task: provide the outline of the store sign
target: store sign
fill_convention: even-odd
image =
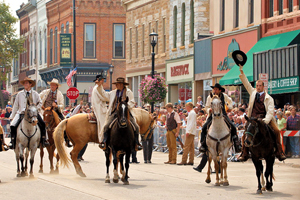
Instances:
[[[299,91],[299,78],[297,75],[296,77],[282,78],[280,79],[270,80],[268,84],[268,89],[270,94],[278,94],[282,93],[295,92]]]
[[[182,65],[171,67],[171,77],[184,75],[188,75],[189,73],[189,64],[186,64]]]
[[[203,85],[204,91],[209,91],[213,89],[209,86],[212,86],[212,79],[208,80],[204,80],[203,82]]]
[[[192,89],[190,89],[180,88],[179,91],[179,100],[181,101],[185,101],[191,99],[192,99]]]
[[[259,79],[263,81],[264,85],[264,90],[266,90],[267,92],[268,88],[268,74],[266,73],[260,73],[259,75]]]
[[[221,60],[220,62],[218,66],[217,65],[217,70],[221,71],[231,69],[235,64],[235,63],[232,57],[232,53],[236,50],[240,50],[239,46],[239,42],[238,44],[235,39],[232,39],[232,41],[229,45],[228,47],[227,56],[224,58],[223,63]]]
[[[64,66],[68,65],[70,66],[72,64],[71,59],[71,34],[60,34],[60,65]]]

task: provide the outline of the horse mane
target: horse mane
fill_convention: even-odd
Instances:
[[[217,99],[215,98],[219,99],[221,98],[217,95],[213,95],[212,100]]]
[[[53,110],[52,111],[54,118],[56,124],[58,125],[60,122],[61,121],[57,113]],[[49,107],[44,110],[46,111],[50,111],[51,109],[51,107]]]

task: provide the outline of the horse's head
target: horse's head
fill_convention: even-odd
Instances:
[[[53,112],[53,107],[49,107],[45,109],[43,115],[43,119],[46,124],[46,125],[50,123],[52,123],[50,122],[54,119]]]
[[[25,112],[24,119],[29,122],[32,126],[36,126],[38,121],[38,110],[36,105],[34,104],[29,104],[28,102]]]
[[[117,108],[117,115],[118,121],[120,128],[124,128],[127,127],[128,122],[130,121],[129,117],[129,113],[128,104],[127,104],[129,100],[128,101],[128,97],[127,96],[125,101],[122,101],[122,96],[121,98],[120,96],[119,101]]]
[[[212,113],[213,117],[218,117],[222,116],[222,102],[220,98],[220,95],[213,95],[211,92],[210,95],[212,99],[211,103]]]
[[[254,140],[259,132],[259,123],[258,119],[253,117],[249,118],[246,115],[244,116],[247,121],[246,125],[245,126],[245,146],[248,147],[252,147],[253,145]]]

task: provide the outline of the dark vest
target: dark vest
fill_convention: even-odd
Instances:
[[[266,115],[266,111],[264,103],[265,95],[265,93],[264,93],[260,96],[259,100],[260,98],[260,102],[259,103],[255,97],[255,99],[251,115],[251,117],[261,117],[258,115],[262,115],[262,117],[265,117]]]
[[[57,99],[57,90],[56,93],[52,95],[52,91],[50,91],[45,101],[43,106],[46,108],[48,107],[52,107],[52,103],[56,101],[55,100]]]
[[[167,130],[170,131],[177,128],[177,123],[175,119],[174,120],[175,112],[173,112],[169,115],[167,115]]]

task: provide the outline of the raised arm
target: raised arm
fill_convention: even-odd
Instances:
[[[239,76],[244,86],[249,94],[253,94],[251,93],[255,90],[251,85],[243,71],[243,70],[240,66],[240,70],[241,74]]]
[[[227,106],[229,110],[232,110],[233,106],[232,104],[233,104],[232,98],[230,97],[226,94],[224,94],[224,99]]]

